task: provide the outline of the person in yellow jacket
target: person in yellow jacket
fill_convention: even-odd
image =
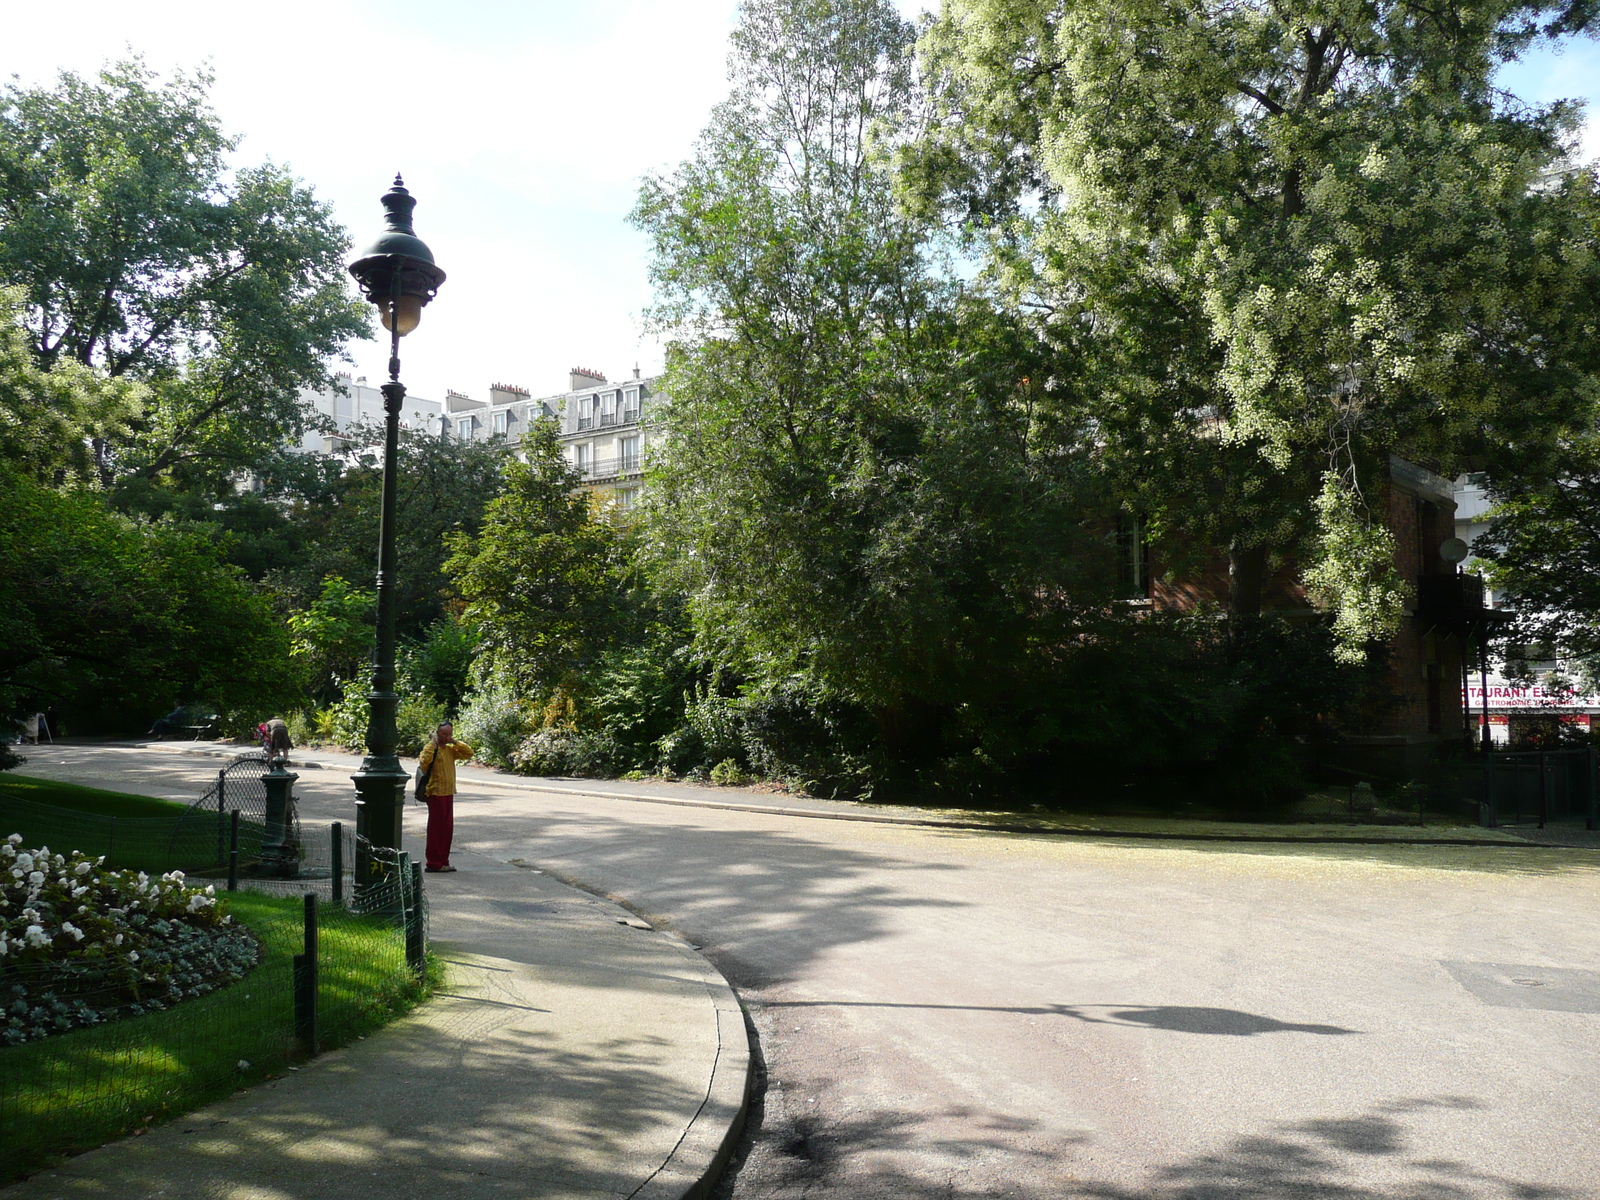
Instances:
[[[434,736],[423,749],[419,758],[419,765],[428,777],[426,792],[429,812],[425,849],[425,864],[427,872],[453,872],[457,869],[449,863],[453,834],[453,799],[456,789],[456,762],[472,759],[473,751],[469,745],[454,739],[452,725],[447,722],[438,726]]]

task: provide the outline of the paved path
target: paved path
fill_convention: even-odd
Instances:
[[[466,850],[457,852],[458,874],[427,877],[434,945],[449,965],[441,996],[397,1024],[285,1076],[131,1139],[93,1151],[4,1191],[7,1200],[52,1200],[71,1197],[203,1197],[209,1200],[309,1200],[419,1195],[434,1200],[497,1198],[568,1200],[677,1200],[700,1189],[725,1157],[744,1106],[750,1051],[737,999],[714,969],[690,947],[619,907],[538,872]],[[162,752],[124,761],[120,774],[105,764],[115,753],[68,750],[47,765],[35,754],[27,770],[126,785],[135,777],[162,795],[193,795],[210,766]],[[307,773],[300,788],[307,810],[342,814],[349,780]]]
[[[757,1129],[726,1192],[733,1197],[1176,1200],[1194,1197],[1491,1200],[1592,1200],[1600,1195],[1600,940],[1600,859],[1591,851],[1512,847],[1315,846],[1116,843],[1002,835],[632,802],[577,783],[553,792],[474,772],[458,809],[458,843],[494,861],[524,861],[627,900],[634,910],[700,944],[750,1004],[769,1078]],[[118,756],[99,753],[94,768],[112,777]]]

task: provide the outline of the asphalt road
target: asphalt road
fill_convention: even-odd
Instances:
[[[703,947],[747,1002],[769,1078],[741,1164],[721,1193],[735,1200],[800,1197],[1187,1200],[1198,1197],[1477,1200],[1600,1198],[1600,855],[1590,851],[1113,842],[962,832],[665,806],[610,797],[518,789],[483,773],[465,773],[457,810],[457,866],[470,871],[476,855],[521,860],[617,898]],[[23,771],[172,796],[197,793],[216,762],[151,751],[46,747]],[[301,773],[302,819],[350,818],[348,780],[333,769]],[[407,810],[407,835],[421,832],[421,809]]]

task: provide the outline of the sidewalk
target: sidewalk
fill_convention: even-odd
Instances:
[[[207,1200],[364,1200],[416,1194],[432,1200],[665,1199],[701,1196],[715,1178],[744,1118],[749,1076],[749,1048],[739,1003],[721,976],[684,941],[654,930],[620,907],[526,869],[457,850],[458,874],[428,876],[434,947],[449,965],[441,994],[406,1019],[286,1075],[2,1190],[5,1200],[200,1198]]]

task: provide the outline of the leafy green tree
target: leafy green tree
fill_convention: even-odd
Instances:
[[[291,613],[287,622],[292,638],[292,653],[304,661],[316,695],[323,700],[330,699],[340,682],[354,679],[371,653],[375,640],[375,592],[355,588],[340,576],[329,576],[323,580],[320,595],[306,609]]]
[[[139,524],[107,511],[98,495],[88,491],[60,491],[0,468],[0,529],[6,530],[6,553],[0,557],[0,710],[50,706],[61,708],[74,730],[128,730],[167,711],[176,700],[214,703],[235,726],[260,720],[269,708],[286,708],[300,697],[304,682],[290,655],[287,631],[266,600],[220,558],[212,539],[168,526]]]
[[[525,699],[542,699],[554,691],[583,692],[586,679],[607,650],[625,640],[634,622],[630,609],[624,527],[596,509],[593,496],[578,487],[580,476],[563,458],[553,430],[543,425],[522,440],[526,461],[504,459],[501,483],[476,532],[458,531],[444,537],[452,553],[443,567],[465,604],[461,618],[478,629],[481,639],[480,680],[499,679],[514,686]]]
[[[382,462],[379,448],[370,444],[345,461],[310,455],[278,455],[259,474],[264,498],[279,508],[283,525],[264,523],[252,546],[273,559],[264,581],[283,595],[288,608],[306,607],[319,592],[323,578],[335,576],[360,583],[375,577],[381,505]],[[476,536],[485,524],[487,505],[501,485],[501,470],[512,452],[504,441],[464,442],[403,430],[399,447],[396,523],[397,607],[401,638],[416,640],[447,615],[451,601],[444,565],[453,552],[453,535]],[[294,548],[286,561],[278,552],[279,547]],[[220,515],[227,517],[236,510],[230,505]]]
[[[328,380],[327,362],[349,338],[367,333],[368,321],[343,272],[347,236],[309,189],[272,164],[229,172],[226,158],[236,147],[207,105],[208,74],[177,74],[164,84],[136,58],[87,79],[65,72],[52,88],[10,84],[0,96],[0,282],[23,290],[30,350],[43,369],[72,361],[111,379],[143,382],[144,410],[131,438],[113,425],[95,431],[96,466],[106,480],[124,472],[155,476],[176,472],[217,480],[249,464],[304,426],[299,390]]]
[[[1338,611],[1348,651],[1394,628],[1405,593],[1388,564],[1393,545],[1369,503],[1391,450],[1453,471],[1472,458],[1492,467],[1505,446],[1542,445],[1591,419],[1600,272],[1593,174],[1561,171],[1580,113],[1571,103],[1529,108],[1494,91],[1493,71],[1537,40],[1593,31],[1590,0],[1195,6],[1127,0],[949,0],[925,41],[933,108],[928,134],[903,152],[905,196],[922,212],[937,207],[958,222],[1058,356],[1052,400],[1096,429],[1158,536],[1177,555],[1197,528],[1230,553],[1236,615],[1258,608],[1261,576],[1275,554],[1304,561]]]
[[[92,482],[95,478],[91,446],[94,441],[129,435],[143,404],[144,388],[127,380],[107,380],[102,373],[76,363],[63,363],[50,370],[40,367],[31,352],[22,322],[22,298],[16,289],[0,288],[0,457],[13,468],[43,482],[60,484]]]
[[[657,326],[672,339],[664,391],[669,398],[646,521],[657,576],[687,597],[700,651],[729,685],[830,699],[868,711],[878,739],[899,759],[937,752],[963,710],[987,715],[1036,668],[1042,648],[1070,638],[1078,610],[1108,598],[1104,531],[1085,519],[1098,485],[1057,441],[1039,454],[1032,384],[1042,360],[1015,322],[939,274],[925,228],[899,211],[880,147],[909,116],[912,31],[889,4],[868,0],[809,3],[747,3],[733,38],[731,97],[716,109],[692,160],[644,185],[634,219],[652,237]]]
[[[1514,627],[1508,643],[1547,647],[1550,654],[1575,660],[1585,686],[1600,685],[1600,433],[1593,432],[1565,441],[1557,458],[1554,477],[1535,487],[1520,486],[1491,493],[1496,502],[1489,531],[1474,542],[1473,552],[1490,563],[1489,581],[1514,614]]]

